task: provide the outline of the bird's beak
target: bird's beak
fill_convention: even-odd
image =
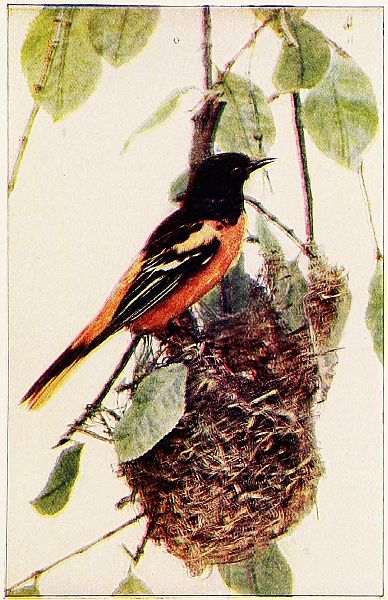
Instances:
[[[265,166],[276,160],[276,158],[272,158],[266,157],[267,158],[257,159],[252,159],[249,164],[247,168],[247,173],[249,174],[256,170]]]

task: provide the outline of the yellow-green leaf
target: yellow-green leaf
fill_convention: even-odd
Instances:
[[[192,89],[193,89],[191,85],[186,87],[174,90],[159,106],[152,115],[145,120],[129,137],[124,144],[122,152],[125,152],[133,140],[136,136],[150,130],[155,127],[156,127],[168,119],[179,106],[182,96]]]
[[[325,154],[347,168],[355,168],[359,166],[362,154],[377,132],[378,126],[378,119],[377,106],[372,86],[367,76],[357,64],[349,57],[347,58],[337,55],[334,59],[329,70],[318,86],[309,92],[303,105],[303,122],[309,134],[319,149]]]
[[[113,437],[118,458],[121,463],[138,458],[152,448],[175,427],[184,412],[185,402],[185,390],[187,374],[187,367],[183,364],[172,364],[157,369],[143,378],[132,396],[132,403],[129,409],[118,423],[113,433]]]
[[[303,88],[310,88],[314,86],[322,79],[330,64],[330,50],[323,34],[309,23],[297,17],[290,12],[286,11],[283,24],[284,41],[280,55],[273,77],[273,82],[279,93],[286,93],[295,92]]]
[[[33,596],[37,597],[41,596],[41,594],[38,586],[37,579],[35,579],[33,584],[32,584],[14,589],[9,590],[7,593],[7,597],[22,597]]]
[[[50,516],[57,514],[68,502],[79,472],[80,456],[84,444],[78,443],[74,443],[60,454],[44,488],[39,494],[31,503],[40,514]]]
[[[131,568],[130,568],[126,577],[113,592],[112,596],[117,596],[124,595],[122,596],[145,595],[153,595],[153,593],[144,582],[134,575]]]
[[[383,260],[379,259],[376,265],[375,271],[369,286],[369,300],[366,312],[366,323],[372,337],[375,352],[381,363],[383,363],[384,345],[384,325],[383,321],[384,299],[383,264]]]
[[[307,10],[307,8],[297,8],[279,9],[263,8],[253,8],[251,9],[254,14],[258,18],[263,22],[271,16],[273,17],[269,24],[271,27],[279,37],[283,37],[284,33],[283,32],[282,21],[286,12],[291,13],[297,18],[301,18]]]
[[[250,156],[261,156],[266,154],[270,146],[274,143],[276,134],[274,119],[267,101],[261,89],[246,78],[229,72],[220,85],[222,93],[222,100],[226,102],[216,129],[215,142],[219,144],[223,151],[243,152]]]
[[[292,590],[293,584],[291,570],[286,560],[274,542],[268,548],[256,552],[255,556],[245,561],[222,565],[217,566],[226,585],[236,593],[243,595],[252,595],[271,596],[288,595],[292,594]]]
[[[160,10],[156,8],[113,8],[90,9],[89,30],[92,43],[97,53],[102,56],[114,66],[118,67],[129,61],[142,51],[156,27],[159,17]]]
[[[54,121],[61,119],[68,113],[78,108],[94,91],[102,71],[101,60],[94,50],[89,39],[87,20],[87,10],[74,8],[64,9],[52,9],[44,8],[32,22],[22,49],[21,59],[22,67],[27,79],[32,96],[50,113]],[[57,35],[58,44],[54,48],[51,60],[47,59],[50,46],[54,43]],[[42,77],[45,73],[44,81],[41,88]]]

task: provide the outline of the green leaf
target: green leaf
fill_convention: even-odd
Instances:
[[[21,59],[23,70],[28,81],[29,87],[34,100],[38,101],[52,117],[54,121],[61,119],[68,113],[78,108],[94,92],[102,70],[101,59],[95,52],[89,40],[86,10],[72,8],[63,10],[63,19],[58,22],[62,10],[44,8],[32,22],[22,49]],[[47,54],[50,46],[53,42],[59,30],[59,43],[55,49],[47,71]],[[46,71],[47,75],[40,91],[39,86],[42,82],[42,76]]]
[[[292,594],[292,590],[293,584],[291,570],[286,560],[274,542],[267,548],[257,552],[254,557],[245,561],[218,566],[221,576],[228,587],[238,594],[245,595],[262,595],[267,596],[288,595]]]
[[[305,320],[304,308],[304,304],[307,288],[307,283],[298,265],[298,260],[287,261],[284,256],[282,249],[277,239],[271,232],[266,220],[262,216],[258,216],[257,221],[257,235],[259,242],[260,250],[264,258],[271,301],[273,306],[291,330],[295,330],[304,324]]]
[[[6,593],[7,597],[18,597],[37,596],[41,596],[38,584],[37,577],[34,581],[34,583],[23,587],[20,587],[16,589],[12,589]]]
[[[189,90],[193,89],[191,85],[186,87],[174,90],[162,103],[151,116],[146,119],[129,137],[124,144],[122,152],[125,152],[136,136],[148,131],[166,121],[173,113],[179,107],[182,96],[186,94]]]
[[[186,190],[189,180],[189,171],[187,170],[183,172],[171,183],[169,191],[169,200],[172,202],[178,202]]]
[[[142,51],[156,27],[160,13],[160,9],[140,8],[94,8],[90,11],[89,26],[90,39],[97,53],[102,56],[114,66],[118,67],[129,61]]]
[[[224,314],[237,314],[247,309],[249,299],[250,277],[245,270],[245,264],[243,255],[241,255],[237,263],[231,267],[223,279],[220,285],[222,297],[222,305]]]
[[[358,168],[362,154],[377,132],[378,126],[378,116],[376,102],[372,86],[367,76],[351,58],[347,58],[337,55],[333,61],[330,69],[318,86],[309,92],[303,105],[303,121],[307,130],[317,147],[325,154],[347,168]]]
[[[38,512],[43,515],[54,515],[64,508],[69,499],[79,472],[80,455],[84,445],[80,443],[75,443],[64,450],[60,454],[44,488],[40,493],[31,503]]]
[[[226,102],[215,132],[215,142],[219,144],[223,151],[233,151],[244,152],[250,156],[265,155],[275,140],[276,132],[274,120],[268,103],[261,89],[246,78],[229,72],[220,85],[222,93],[222,100]]]
[[[282,23],[284,38],[282,49],[273,77],[273,82],[279,93],[295,92],[303,88],[310,88],[314,86],[322,79],[330,64],[330,49],[322,33],[309,23],[295,16],[288,10]]]
[[[182,364],[172,364],[153,371],[140,382],[132,397],[132,405],[117,425],[113,433],[113,437],[118,458],[121,463],[138,458],[155,446],[159,441],[173,429],[183,415],[185,406],[185,387],[187,375],[187,367]]]
[[[366,324],[372,336],[374,346],[374,350],[381,363],[383,363],[384,343],[384,329],[383,316],[384,302],[383,261],[381,258],[377,263],[369,288],[369,300],[366,312]]]
[[[124,595],[122,596],[139,595],[153,595],[153,593],[143,581],[138,578],[132,573],[132,569],[130,568],[126,577],[113,592],[112,596],[117,596]]]

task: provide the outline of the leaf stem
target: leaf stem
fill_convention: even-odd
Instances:
[[[379,246],[376,231],[373,220],[372,213],[372,208],[371,203],[366,184],[364,176],[363,161],[361,161],[360,165],[357,171],[359,177],[359,181],[367,212],[369,222],[375,247],[375,253],[377,261],[382,260],[383,256]]]
[[[297,150],[301,177],[305,211],[305,222],[306,242],[307,246],[315,246],[314,234],[313,211],[313,199],[311,187],[311,183],[308,168],[307,156],[303,124],[302,119],[302,110],[300,96],[298,92],[291,93],[291,100],[293,121],[296,140]]]
[[[93,402],[87,405],[83,413],[72,423],[53,448],[58,447],[68,442],[73,434],[81,429],[81,431],[85,433],[81,428],[84,423],[96,413],[114,383],[129,361],[135,351],[138,344],[142,336],[135,336],[132,340],[130,345],[124,353],[119,363],[109,379],[105,384]]]
[[[95,540],[73,551],[65,556],[58,559],[52,563],[35,571],[6,590],[7,596],[11,591],[29,581],[37,578],[73,557],[84,553],[99,543],[106,540],[127,527],[135,523],[144,517],[144,513],[139,513],[138,515],[106,533],[102,535]]]
[[[32,128],[41,105],[39,100],[35,100],[22,135],[19,146],[17,155],[8,184],[8,197],[14,189],[21,164],[29,139]],[[35,90],[36,94],[40,94],[47,80],[48,75],[56,49],[59,43],[64,17],[64,9],[61,9],[58,16],[55,20],[57,21],[57,25],[53,40],[49,45],[45,57],[42,71],[38,82],[35,86]]]

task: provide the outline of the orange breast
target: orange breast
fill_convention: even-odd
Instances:
[[[229,268],[239,257],[245,233],[245,215],[242,213],[236,225],[229,227],[214,221],[205,221],[206,225],[214,229],[216,236],[220,239],[221,244],[213,259],[200,270],[186,280],[183,286],[179,287],[163,300],[131,324],[131,331],[139,334],[161,330],[171,321],[200,299],[216,285],[220,282]]]

